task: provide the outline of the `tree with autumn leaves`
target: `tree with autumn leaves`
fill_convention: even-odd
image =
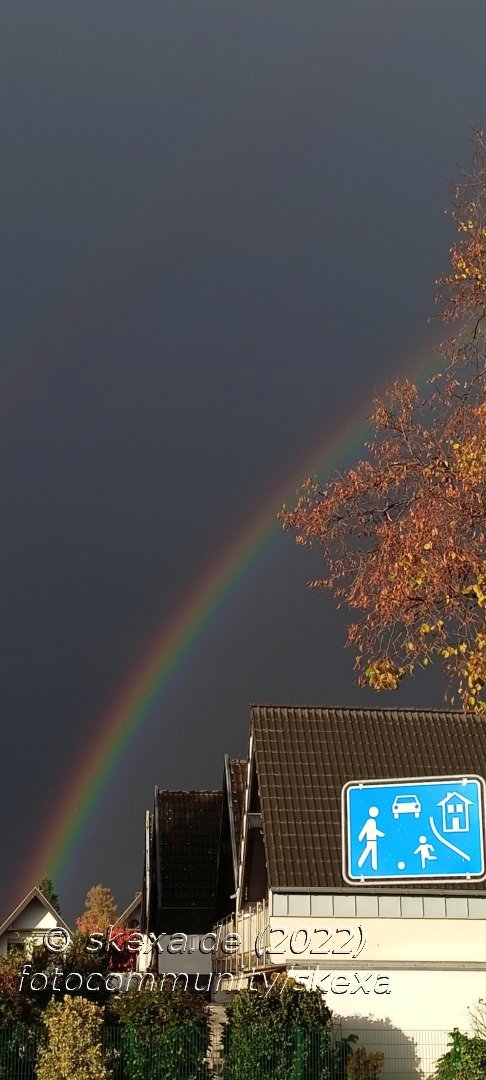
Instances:
[[[76,920],[78,932],[88,934],[92,932],[105,932],[110,924],[115,924],[117,917],[117,904],[108,887],[100,885],[95,885],[88,891],[85,901],[85,912]]]
[[[281,513],[284,528],[294,532],[298,544],[321,547],[328,574],[321,580],[308,582],[313,589],[328,588],[340,604],[345,604],[357,615],[348,631],[348,642],[356,651],[357,681],[378,691],[396,689],[403,678],[433,662],[441,662],[448,679],[452,702],[457,694],[465,710],[486,711],[486,563],[485,559],[486,463],[486,137],[482,130],[475,131],[472,164],[455,188],[451,214],[459,234],[451,250],[451,270],[438,281],[438,301],[443,321],[455,331],[441,347],[441,368],[422,395],[409,380],[393,384],[385,398],[373,401],[372,437],[360,462],[322,486],[315,477],[305,483],[295,508]]]
[[[73,944],[75,948],[86,950],[86,944],[90,934],[104,934],[106,940],[105,953],[108,958],[108,966],[110,970],[123,971],[133,970],[136,965],[136,954],[133,948],[133,930],[121,925],[117,916],[117,904],[108,887],[96,885],[89,890],[85,900],[85,912],[76,920],[77,932]]]

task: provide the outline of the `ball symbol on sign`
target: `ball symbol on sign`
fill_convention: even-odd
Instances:
[[[405,862],[401,861],[400,860],[397,864],[397,868],[400,870],[404,870],[405,868]]]

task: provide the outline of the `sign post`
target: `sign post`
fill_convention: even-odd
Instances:
[[[482,880],[486,877],[484,847],[484,780],[479,776],[459,776],[359,781],[346,784],[342,792],[343,814],[343,874],[346,881],[354,883],[377,881],[423,880],[432,881]]]

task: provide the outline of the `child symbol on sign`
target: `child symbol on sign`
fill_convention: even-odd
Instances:
[[[435,850],[431,844],[427,843],[427,838],[424,834],[419,837],[419,844],[417,849],[412,853],[416,855],[420,853],[422,870],[426,867],[427,861],[437,860],[437,857],[431,853]]]

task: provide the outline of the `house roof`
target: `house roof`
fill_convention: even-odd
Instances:
[[[269,886],[276,889],[350,889],[342,875],[341,788],[350,781],[409,777],[473,774],[486,775],[486,721],[478,716],[448,711],[295,707],[271,706],[252,706],[251,725],[261,804]],[[485,882],[447,883],[447,891],[485,891]],[[438,885],[407,881],[407,887],[419,891],[437,889]],[[394,888],[382,882],[379,887]]]
[[[28,906],[36,898],[44,907],[56,920],[56,924],[71,933],[70,928],[43,894],[38,887],[33,887],[29,892],[3,923],[0,927],[0,937],[9,929],[16,919]]]
[[[142,893],[140,891],[136,893],[134,898],[124,911],[120,914],[116,920],[116,924],[121,923],[125,924],[127,920],[137,908],[142,906]]]
[[[215,904],[222,797],[221,791],[173,791],[156,789],[155,806],[155,831],[157,854],[159,909],[202,909],[212,912]]]
[[[235,882],[237,879],[240,849],[244,799],[248,767],[248,759],[235,759],[225,755],[225,772],[228,797],[228,808],[230,820],[230,828]]]
[[[447,803],[453,798],[454,802],[460,801],[466,804],[472,805],[472,800],[459,793],[455,791],[451,791],[443,799],[438,802],[438,805],[443,806]]]

